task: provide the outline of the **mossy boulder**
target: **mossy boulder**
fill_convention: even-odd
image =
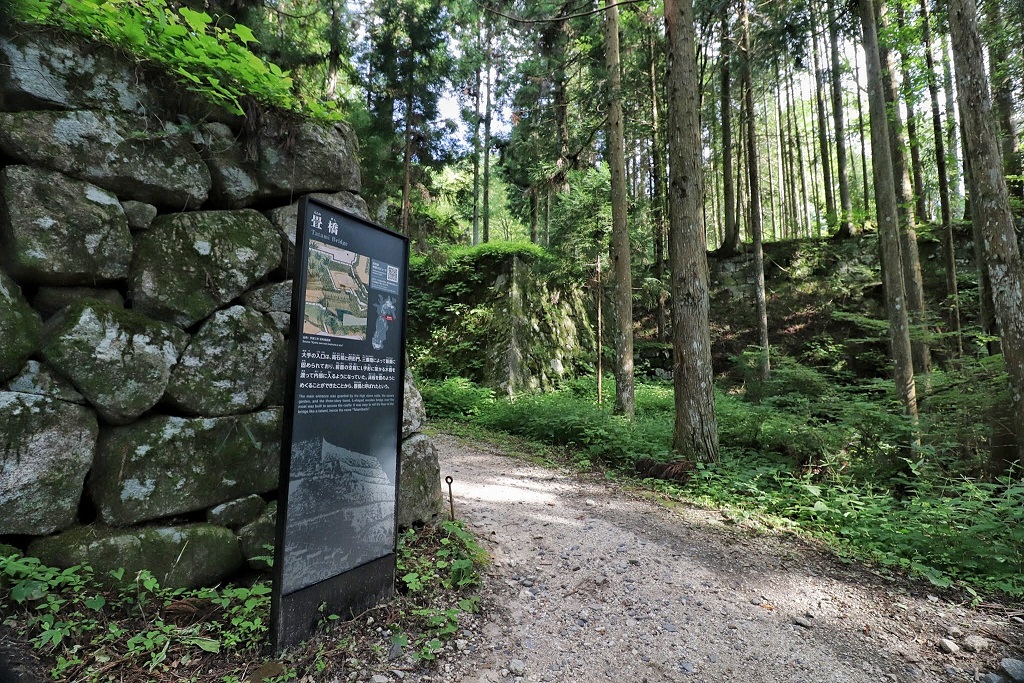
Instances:
[[[270,502],[256,520],[240,529],[238,533],[239,544],[244,558],[251,568],[259,570],[267,570],[270,566],[266,560],[261,558],[273,555],[273,548],[276,542],[277,510],[277,502]],[[266,549],[269,545],[271,550]]]
[[[309,120],[268,123],[254,134],[257,157],[252,166],[252,174],[258,185],[257,200],[286,199],[313,192],[358,192],[361,186],[356,137],[350,125],[343,122],[332,123]]]
[[[113,584],[117,581],[110,573],[123,569],[123,580],[131,582],[140,571],[148,569],[164,588],[192,588],[216,584],[228,578],[241,567],[242,561],[237,538],[231,530],[207,524],[189,524],[177,526],[153,527],[124,530],[107,528],[101,525],[79,527],[54,536],[38,539],[29,545],[28,553],[48,565],[62,568],[88,563],[95,571],[97,578]]]
[[[212,182],[211,199],[218,208],[231,209],[244,208],[255,202],[259,189],[259,185],[246,158],[246,153],[236,134],[227,125],[217,122],[210,122],[200,126],[193,137],[193,141],[210,170]]]
[[[414,259],[410,268],[409,320],[410,358],[423,377],[442,379],[457,374],[510,395],[553,388],[563,380],[589,369],[597,350],[581,283],[558,272],[550,257],[533,245],[489,244],[454,251],[445,259]]]
[[[196,151],[177,128],[153,126],[143,117],[99,111],[82,110],[69,112],[40,111],[0,113],[0,151],[22,163],[41,166],[87,181],[111,191],[122,199],[132,199],[177,210],[200,207],[206,199],[211,185],[209,171]]]
[[[70,403],[85,404],[86,400],[67,379],[56,373],[47,365],[34,360],[29,360],[21,372],[9,381],[6,388],[10,391],[45,396]]]
[[[118,57],[113,49],[94,44],[86,46],[52,30],[30,29],[22,25],[16,32],[4,30],[0,36],[0,110],[58,109],[101,109],[143,114],[153,109],[155,99],[146,83],[139,79],[137,65]]]
[[[40,317],[29,305],[23,296],[20,287],[2,271],[0,271],[0,382],[8,379],[20,371],[31,354],[35,352],[40,344],[43,324]]]
[[[133,308],[153,317],[187,327],[203,319],[215,310],[239,296],[279,265],[281,257],[279,240],[273,228],[264,216],[254,210],[245,209],[237,211],[201,211],[158,217],[150,230],[139,234],[129,282]]]
[[[262,497],[255,494],[225,502],[207,510],[206,520],[211,524],[237,529],[249,524],[256,520],[267,506]]]
[[[401,450],[401,469],[398,489],[397,520],[399,528],[407,528],[417,524],[425,524],[433,522],[443,510],[443,500],[440,483],[440,472],[437,451],[430,438],[422,434],[416,434],[402,442]]]
[[[164,393],[170,378],[171,370],[188,341],[188,336],[176,327],[150,319],[137,313],[96,301],[85,301],[70,306],[47,322],[46,340],[42,349],[43,357],[58,372],[72,381],[75,386],[109,423],[124,424],[133,420],[154,406]]]
[[[96,458],[88,483],[88,489],[103,522],[117,527],[188,512],[199,511],[245,495],[267,492],[277,488],[283,411],[272,409],[250,414],[217,418],[187,418],[160,416],[143,419],[124,427],[105,428],[100,435]]]
[[[81,285],[127,278],[133,245],[126,217],[116,195],[90,183],[73,179],[63,174],[24,166],[9,166],[0,170],[0,241],[6,248],[5,260],[12,273],[22,282],[56,285]]]
[[[213,314],[195,334],[172,372],[167,390],[167,398],[176,406],[191,415],[220,416],[250,411],[264,403],[271,386],[274,368],[267,360],[278,357],[284,345],[283,338],[270,321],[258,312],[242,306],[234,306]]]
[[[67,527],[75,521],[86,475],[94,459],[98,427],[95,414],[85,407],[34,394],[14,392],[0,392],[0,434],[3,445],[0,451],[0,534],[48,534]]]

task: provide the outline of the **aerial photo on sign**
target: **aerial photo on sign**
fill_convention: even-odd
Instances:
[[[365,341],[368,311],[368,289],[370,281],[370,257],[315,240],[310,240],[309,246],[307,282],[304,302],[303,333]]]

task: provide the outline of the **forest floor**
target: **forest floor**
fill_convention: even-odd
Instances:
[[[940,593],[929,584],[880,574],[858,564],[845,563],[827,551],[792,536],[753,527],[724,513],[675,503],[597,475],[533,464],[494,447],[441,434],[436,436],[443,476],[452,476],[455,512],[478,537],[493,559],[484,572],[481,613],[460,620],[463,630],[440,658],[433,679],[440,681],[491,682],[688,681],[772,682],[985,681],[1010,680],[1000,664],[1003,657],[1021,658],[1024,630],[1017,611],[994,604],[973,607],[959,596]]]

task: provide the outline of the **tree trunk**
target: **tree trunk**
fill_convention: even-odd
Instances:
[[[1018,138],[1013,120],[1014,112],[1014,101],[1012,67],[1006,44],[1009,39],[1008,30],[999,3],[992,2],[985,5],[989,20],[999,34],[997,38],[989,42],[991,91],[993,119],[1003,164],[1002,168],[1006,175],[1016,176],[1021,174],[1021,160],[1018,147]],[[1023,196],[1021,180],[1014,180],[1008,184],[1008,189],[1015,195]]]
[[[939,102],[937,78],[932,48],[928,0],[920,0],[922,23],[922,37],[924,44],[927,73],[927,81],[931,104],[933,136],[935,145],[936,169],[938,177],[944,268],[951,323],[956,336],[957,356],[963,355],[963,349],[955,252],[952,224],[952,213],[946,163],[946,155]]]
[[[907,149],[900,109],[897,83],[899,79],[892,57],[892,50],[880,42],[879,53],[883,70],[882,82],[888,114],[888,130],[895,185],[896,202],[903,269],[904,288],[910,321],[916,335],[922,334],[926,314],[922,276],[917,243],[915,216],[913,210],[913,200],[906,153]],[[928,343],[919,339],[912,341],[914,371],[919,374],[930,373],[930,351]],[[885,26],[886,0],[878,0],[876,7],[878,25]]]
[[[661,142],[659,100],[657,84],[657,70],[653,31],[648,34],[649,68],[652,126],[652,154],[653,216],[654,260],[655,276],[662,287],[658,299],[657,322],[657,337],[659,341],[666,341],[668,332],[666,311],[667,303],[667,290],[664,286],[665,278],[665,202],[662,148]]]
[[[732,108],[730,64],[731,56],[731,42],[728,32],[728,11],[723,11],[722,21],[721,60],[721,115],[723,174],[723,188],[724,240],[718,252],[725,257],[737,254],[740,248],[740,234],[735,212],[735,198],[732,156],[733,152],[732,137]]]
[[[481,110],[481,90],[482,80],[481,67],[477,67],[475,75],[474,88],[474,125],[473,144],[474,148],[473,163],[473,208],[472,221],[473,225],[472,244],[476,247],[480,242],[480,166],[482,150],[482,143],[480,135],[480,130],[482,121]],[[479,28],[477,34],[477,39],[480,40]]]
[[[859,86],[859,67],[856,58],[857,54],[855,51],[855,79],[858,84],[856,89],[857,95],[857,105],[861,160],[862,185],[863,201],[863,210],[865,215],[869,213],[870,205],[869,185],[867,167],[866,144],[866,138],[864,130],[864,119],[862,103],[861,90]]]
[[[746,134],[748,185],[750,200],[750,208],[748,219],[753,245],[755,280],[755,293],[759,330],[759,338],[762,354],[759,370],[762,380],[767,380],[771,373],[767,320],[764,269],[762,215],[758,169],[758,159],[751,66],[751,43],[747,0],[741,0],[742,7],[741,14],[743,37],[742,85],[745,105],[744,125]]]
[[[994,306],[1000,329],[1003,355],[1010,382],[1010,410],[1017,440],[1017,460],[1021,459],[1024,436],[1024,312],[1021,305],[1024,288],[1024,266],[1019,248],[996,134],[992,127],[992,102],[989,96],[976,15],[974,0],[949,0],[949,23],[955,63],[957,92],[961,110],[965,158],[971,159],[972,197],[985,256],[985,266],[991,280]]]
[[[900,62],[903,73],[901,92],[902,99],[907,111],[906,127],[909,144],[911,162],[910,166],[914,200],[915,213],[918,221],[931,222],[927,209],[920,149],[920,143],[917,132],[917,117],[915,104],[917,96],[910,81],[910,58],[905,42],[900,42],[899,48]],[[904,9],[902,3],[896,3],[897,19],[899,29],[902,34],[906,24]]]
[[[482,215],[483,220],[482,241],[486,244],[490,239],[490,166],[492,103],[492,92],[494,85],[491,74],[492,64],[492,46],[491,25],[487,21],[485,32],[485,85],[486,89],[484,111],[483,170]]]
[[[606,13],[605,30],[605,53],[609,87],[608,118],[608,159],[611,179],[612,230],[610,248],[614,282],[615,348],[616,360],[615,364],[616,392],[614,413],[632,418],[635,410],[634,383],[632,285],[629,234],[627,220],[627,192],[625,175],[624,130],[621,97],[621,88],[618,8],[615,0],[605,0]]]
[[[894,364],[894,379],[898,396],[906,414],[916,420],[917,414],[916,390],[909,332],[909,323],[905,301],[904,286],[893,170],[885,97],[882,85],[882,70],[874,11],[871,0],[859,0],[866,60],[875,200],[883,261],[883,278],[888,313],[891,350]]]
[[[818,120],[818,136],[821,159],[821,167],[827,218],[827,222],[830,227],[835,224],[837,216],[832,176],[831,157],[828,141],[828,131],[824,90],[824,77],[820,66],[817,33],[818,25],[817,19],[812,5],[811,15],[812,29],[812,54],[815,79],[815,97]]]
[[[769,212],[771,228],[771,240],[779,240],[781,232],[778,225],[775,197],[776,193],[775,173],[773,167],[773,155],[770,132],[768,130],[769,114],[767,106],[767,100],[766,98],[761,101],[762,107],[762,115],[766,126],[765,137],[766,164],[768,172],[768,192]],[[762,218],[762,236],[763,234],[763,216]],[[779,176],[781,180],[781,170]]]
[[[694,17],[691,0],[665,0],[664,7],[668,49],[666,78],[669,121],[670,186],[669,199],[669,247],[672,276],[673,352],[675,412],[673,447],[675,451],[691,461],[714,462],[719,459],[717,425],[715,413],[709,320],[709,283],[705,227],[701,222],[703,198],[702,149],[699,119],[698,75],[696,62]]]
[[[792,120],[793,132],[792,138],[796,149],[796,165],[798,171],[800,189],[799,216],[798,234],[800,234],[801,228],[805,231],[809,223],[808,208],[808,198],[806,184],[806,176],[804,162],[802,135],[800,121],[797,119],[793,93],[793,76],[791,68],[787,73],[786,86],[787,110],[787,127]]]
[[[840,198],[837,237],[847,238],[853,235],[852,206],[847,155],[841,70],[839,52],[839,29],[836,19],[835,0],[827,0],[827,18],[829,26],[829,39],[831,68],[830,73],[832,108],[836,149],[838,183]]]
[[[400,228],[402,233],[411,237],[415,237],[410,234],[411,202],[412,137],[413,133],[412,128],[412,94],[410,89],[405,102],[404,133],[403,158],[403,180],[402,201],[400,219]]]

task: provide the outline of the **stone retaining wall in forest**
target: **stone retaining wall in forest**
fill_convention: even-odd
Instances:
[[[114,51],[27,29],[7,27],[0,35],[0,540],[60,567],[88,561],[97,571],[150,569],[169,586],[191,586],[219,582],[248,564],[258,567],[273,537],[291,284],[289,269],[299,196],[309,193],[365,217],[354,134],[348,125],[266,119],[257,126],[210,108]],[[424,417],[422,401],[407,375],[398,522],[404,526],[434,518],[441,508],[436,451],[420,430]]]

